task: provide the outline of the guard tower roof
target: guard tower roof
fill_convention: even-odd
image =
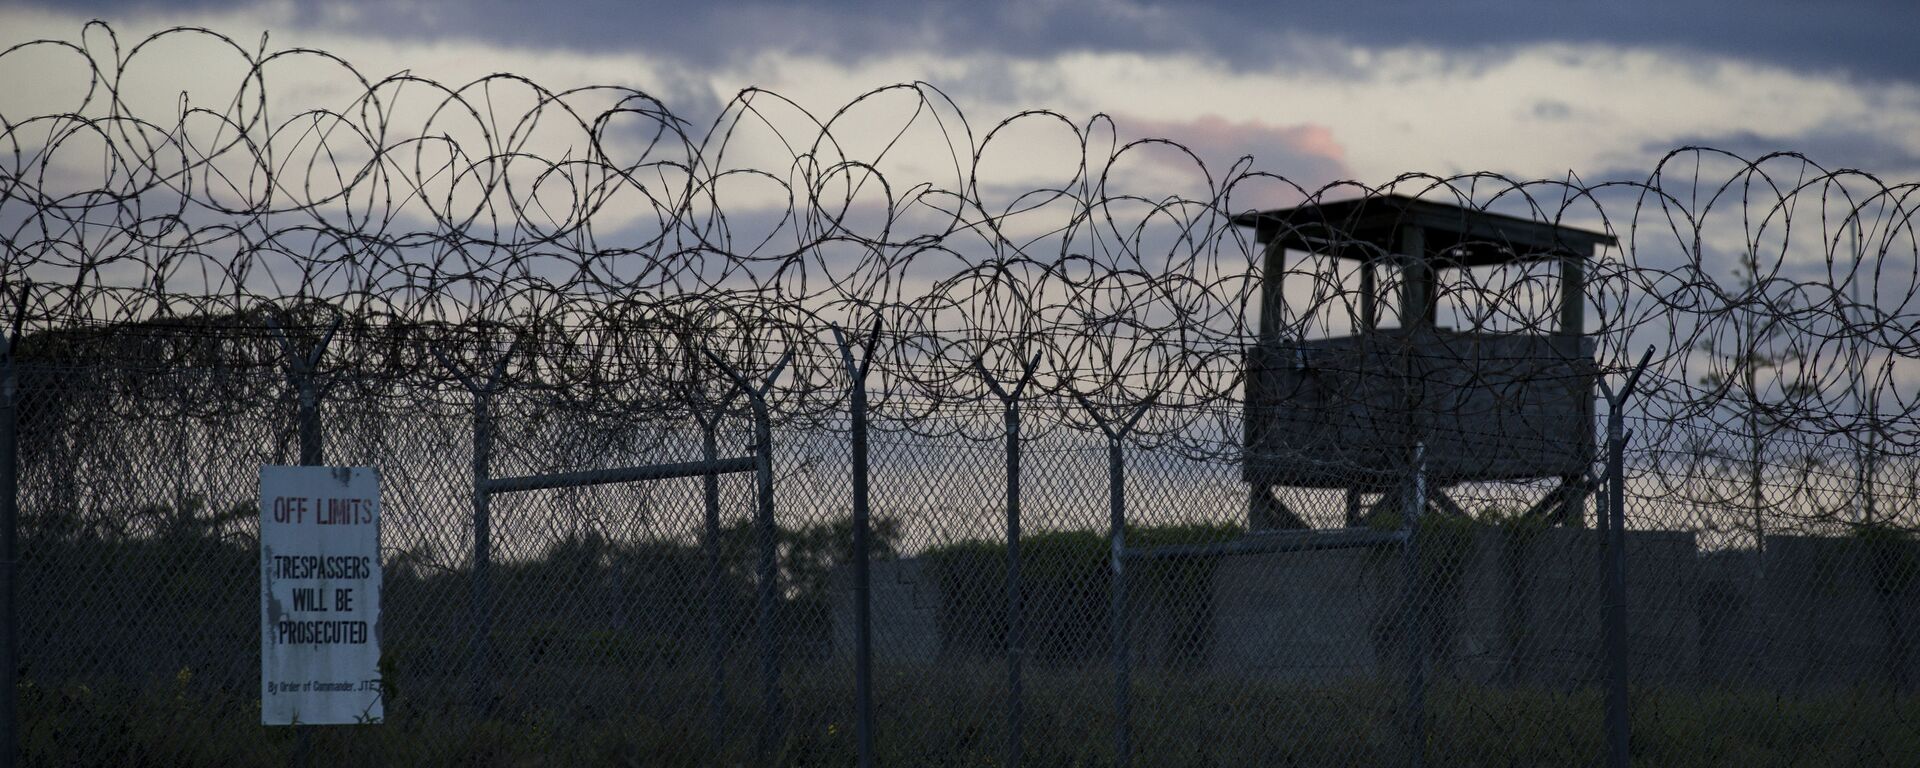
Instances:
[[[1397,194],[1390,194],[1235,215],[1231,221],[1235,225],[1255,228],[1256,240],[1264,245],[1279,237],[1289,241],[1286,247],[1369,261],[1383,259],[1402,250],[1399,246],[1406,228],[1420,228],[1426,259],[1447,261],[1447,266],[1470,267],[1568,257],[1591,257],[1596,246],[1616,245],[1617,239],[1610,235]]]

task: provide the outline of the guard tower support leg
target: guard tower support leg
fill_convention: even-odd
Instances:
[[[1285,303],[1284,297],[1285,249],[1292,240],[1277,232],[1271,239],[1263,243],[1262,303],[1256,344],[1273,344],[1279,340]],[[1249,531],[1307,528],[1306,523],[1273,494],[1274,478],[1262,476],[1249,483],[1247,526]]]
[[[1402,305],[1401,327],[1406,328],[1421,327],[1432,328],[1437,318],[1437,310],[1434,267],[1427,257],[1425,242],[1425,229],[1415,225],[1401,226],[1398,236],[1398,251],[1403,262]]]
[[[1586,262],[1592,258],[1593,246],[1588,245],[1583,248],[1564,252],[1559,259],[1560,273],[1560,306],[1558,336],[1562,354],[1569,359],[1585,359],[1582,349],[1585,324],[1585,288]],[[1556,510],[1558,524],[1584,528],[1587,499],[1592,490],[1592,481],[1585,475],[1568,474],[1561,477],[1560,509]],[[1591,393],[1584,391],[1580,401],[1585,403],[1585,423],[1591,425],[1593,418]],[[1592,441],[1590,435],[1583,438]]]

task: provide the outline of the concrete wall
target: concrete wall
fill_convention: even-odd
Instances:
[[[1495,528],[1474,531],[1458,553],[1427,553],[1415,592],[1426,629],[1422,642],[1434,675],[1479,682],[1578,683],[1595,678],[1600,650],[1600,552],[1595,531],[1549,529],[1516,539]],[[1406,616],[1403,599],[1404,567],[1398,548],[1240,555],[1223,558],[1214,584],[1215,618],[1211,668],[1309,680],[1397,673],[1407,660]],[[1645,680],[1683,680],[1698,671],[1698,627],[1694,620],[1695,558],[1691,534],[1646,531],[1628,535],[1629,558],[1637,570],[1628,587],[1630,642],[1636,675]]]
[[[1714,683],[1759,685],[1784,690],[1828,690],[1863,685],[1886,685],[1913,691],[1920,679],[1920,644],[1915,623],[1920,617],[1920,548],[1911,544],[1876,547],[1858,538],[1769,536],[1762,554],[1749,550],[1709,555],[1701,560],[1699,620],[1702,634],[1702,678]]]
[[[886,663],[932,663],[941,657],[944,646],[940,623],[941,593],[922,561],[918,558],[870,563],[871,632],[874,661]],[[833,597],[831,609],[833,647],[835,654],[851,658],[855,643],[856,621],[851,568],[840,568],[834,574],[830,587]]]
[[[1627,535],[1629,648],[1636,682],[1654,685],[1747,685],[1793,691],[1889,683],[1912,691],[1920,676],[1920,546],[1873,547],[1855,538],[1768,537],[1763,555],[1749,550],[1699,554],[1691,532],[1639,531]],[[1176,596],[1137,590],[1130,609],[1132,657],[1138,666],[1200,668],[1214,673],[1315,681],[1399,676],[1408,658],[1400,549],[1382,548],[1218,556],[1203,587]],[[1427,632],[1423,643],[1435,679],[1564,687],[1591,684],[1601,673],[1601,552],[1597,531],[1550,528],[1517,538],[1499,529],[1481,528],[1454,542],[1457,551],[1424,558],[1417,591]],[[874,563],[875,658],[884,662],[934,664],[955,651],[943,628],[943,595],[920,560]],[[836,652],[852,653],[853,621],[850,581],[845,570],[837,574],[833,621]]]
[[[1765,547],[1763,580],[1767,602],[1762,616],[1768,672],[1775,686],[1793,689],[1842,687],[1876,679],[1911,691],[1919,661],[1913,643],[1917,576],[1913,547],[1876,548],[1859,538],[1767,537]]]
[[[1370,676],[1384,665],[1376,638],[1381,612],[1391,609],[1399,580],[1396,570],[1371,561],[1375,556],[1363,549],[1224,556],[1218,560],[1211,596],[1214,606],[1208,668],[1215,672],[1269,676],[1303,680],[1322,680]]]

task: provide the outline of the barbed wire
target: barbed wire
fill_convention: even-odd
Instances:
[[[1599,377],[1623,372],[1653,345],[1639,439],[1665,445],[1700,431],[1847,437],[1893,455],[1920,448],[1920,245],[1913,222],[1917,187],[1779,152],[1752,160],[1698,146],[1669,152],[1643,180],[1523,180],[1485,173],[1310,186],[1239,163],[1216,176],[1193,151],[1166,138],[1121,142],[1110,118],[1023,111],[979,132],[950,97],[926,82],[876,88],[823,118],[772,91],[743,90],[710,122],[695,125],[643,90],[606,85],[554,90],[509,73],[452,85],[405,72],[376,79],[325,50],[252,48],[212,30],[179,26],[124,45],[110,27],[95,22],[75,41],[39,40],[0,51],[0,62],[57,62],[87,82],[70,110],[0,115],[0,277],[22,335],[18,355],[41,366],[112,364],[125,371],[222,371],[166,391],[172,407],[215,411],[284,398],[282,334],[303,349],[336,330],[318,369],[336,396],[372,401],[462,396],[432,350],[474,362],[509,354],[508,387],[534,401],[585,411],[678,418],[725,401],[727,386],[700,351],[713,351],[751,376],[793,359],[770,396],[781,420],[830,425],[845,408],[846,381],[831,329],[873,335],[870,407],[882,428],[992,438],[998,405],[981,373],[1011,381],[1038,359],[1027,400],[1053,405],[1051,427],[1094,429],[1078,398],[1114,414],[1152,403],[1134,438],[1208,454],[1224,451],[1245,396],[1251,347],[1354,334],[1365,302],[1353,261],[1297,252],[1270,264],[1262,240],[1234,218],[1261,208],[1298,207],[1282,233],[1352,249],[1351,222],[1313,212],[1333,201],[1409,197],[1617,237],[1585,263],[1584,329]],[[1555,334],[1561,276],[1545,261],[1442,272],[1432,301],[1457,333]],[[232,66],[194,74],[233,89],[173,94],[141,85],[154,50],[178,43]],[[1024,161],[1058,148],[1026,140],[1048,130],[1066,138],[1066,178],[1044,182]],[[1285,297],[1262,327],[1262,289],[1271,284]],[[1451,357],[1464,381],[1495,376]],[[1390,273],[1372,291],[1389,296],[1403,288]],[[1410,325],[1385,301],[1383,325]]]

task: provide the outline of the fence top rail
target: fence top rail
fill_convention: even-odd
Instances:
[[[578,487],[749,472],[755,470],[756,458],[749,456],[703,461],[672,463],[487,479],[479,484],[479,491],[487,494]]]
[[[1379,547],[1400,544],[1406,541],[1407,534],[1405,530],[1338,529],[1332,530],[1258,532],[1230,541],[1215,543],[1168,545],[1124,549],[1124,557],[1145,560],[1247,554],[1279,553]]]

